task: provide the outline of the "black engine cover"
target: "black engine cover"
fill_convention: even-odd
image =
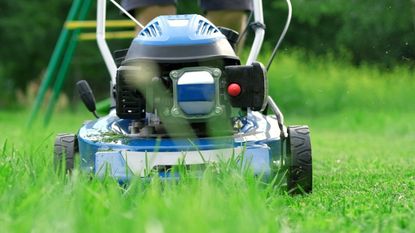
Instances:
[[[127,80],[129,76],[119,70],[117,75],[116,96],[116,110],[117,116],[123,119],[135,119],[140,120],[145,119],[146,114],[145,112],[146,106],[146,102],[144,97],[140,91],[131,85],[131,81]]]
[[[252,65],[246,66],[226,66],[225,70],[227,86],[233,83],[238,84],[241,88],[241,93],[237,96],[229,96],[230,102],[233,107],[250,108],[255,111],[259,111],[264,109],[266,105],[266,99],[268,95],[268,91],[266,74],[266,70],[262,64],[258,62],[254,62]]]

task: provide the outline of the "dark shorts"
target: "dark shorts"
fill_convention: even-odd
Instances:
[[[206,11],[217,10],[248,10],[246,11],[252,10],[252,0],[200,0],[200,4],[202,9]],[[176,4],[176,0],[122,0],[122,5],[125,9],[129,11],[138,8],[155,5],[169,5]]]

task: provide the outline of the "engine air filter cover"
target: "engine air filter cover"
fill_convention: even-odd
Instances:
[[[220,69],[207,67],[189,67],[179,70],[175,70],[169,73],[173,83],[173,99],[174,104],[170,112],[172,116],[190,119],[204,119],[221,115],[224,111],[224,106],[220,106],[219,85],[219,80],[222,73]]]
[[[192,115],[198,115],[209,114],[212,110],[214,106],[215,100],[215,83],[214,79],[210,73],[206,71],[194,71],[185,73],[177,80],[177,93],[178,103],[180,107],[185,114]]]

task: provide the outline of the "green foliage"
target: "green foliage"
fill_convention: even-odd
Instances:
[[[42,70],[46,67],[48,59],[53,50],[60,28],[63,24],[69,5],[72,2],[67,0],[63,1],[18,1],[6,0],[0,2],[0,58],[0,69],[4,69],[3,78],[12,82],[14,86],[23,88],[28,81],[40,76]]]
[[[6,104],[7,101],[12,98],[13,92],[13,84],[11,80],[5,78],[5,75],[3,70],[1,66],[0,68],[0,89],[4,91],[1,91],[0,94],[0,108],[2,108],[7,105]]]
[[[293,0],[293,22],[285,42],[287,46],[304,48],[311,53],[320,54],[334,53],[339,56],[345,56],[357,64],[370,62],[379,64],[383,66],[389,66],[397,63],[414,65],[415,51],[415,15],[413,3],[409,0],[369,0],[365,1],[349,0]],[[272,31],[272,35],[278,34],[282,27],[283,19],[286,14],[286,6],[283,1],[265,1],[266,16],[268,27]],[[273,22],[282,21],[278,25]]]

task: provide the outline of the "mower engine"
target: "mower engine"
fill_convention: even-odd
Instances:
[[[248,66],[242,65],[233,48],[238,38],[238,34],[230,29],[218,28],[203,17],[198,15],[178,15],[176,16],[161,16],[156,18],[145,27],[133,41],[125,56],[116,60],[121,60],[118,70],[114,95],[116,102],[116,113],[119,118],[133,120],[130,133],[142,136],[148,136],[165,133],[165,124],[185,124],[190,125],[194,134],[198,136],[208,135],[207,129],[221,135],[230,135],[234,133],[235,121],[246,115],[249,108],[255,111],[261,110],[266,106],[267,88],[266,70],[259,62]],[[175,132],[169,132],[170,137]]]
[[[151,178],[154,173],[164,180],[181,179],[180,175],[175,168],[186,168],[192,176],[201,177],[206,165],[233,161],[241,165],[241,169],[248,168],[257,176],[274,184],[281,183],[290,194],[310,193],[312,189],[312,163],[310,135],[308,126],[285,126],[283,116],[277,105],[268,94],[266,70],[260,63],[255,62],[261,47],[265,31],[263,23],[262,0],[253,0],[253,25],[258,25],[247,65],[242,65],[234,50],[238,40],[238,34],[230,29],[216,27],[202,16],[194,15],[160,16],[154,19],[136,36],[128,50],[116,52],[113,59],[105,41],[105,24],[106,0],[97,0],[97,41],[111,77],[111,91],[113,106],[107,115],[99,117],[96,111],[95,99],[91,89],[85,80],[80,80],[77,84],[81,99],[97,119],[84,123],[77,134],[58,134],[54,146],[54,162],[57,169],[65,168],[68,173],[74,170],[79,153],[79,167],[81,171],[99,178],[110,176],[122,183],[128,182],[134,177],[145,179]],[[291,3],[287,0],[289,12],[285,28],[277,43],[267,67],[269,67],[288,28],[291,17]],[[114,1],[111,1],[135,22],[134,17]],[[264,109],[266,104],[274,115],[268,115]]]

